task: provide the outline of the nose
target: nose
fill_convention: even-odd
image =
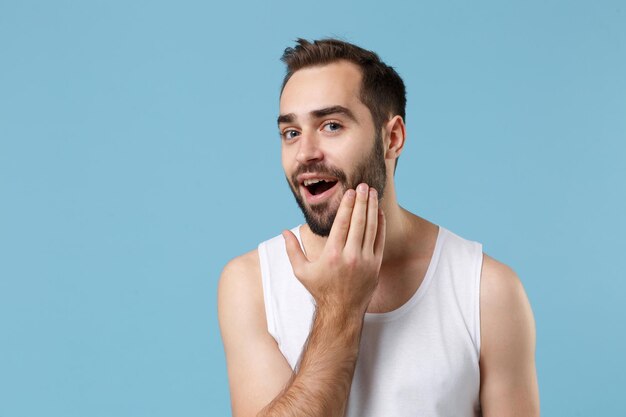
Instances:
[[[310,134],[302,134],[298,141],[298,151],[296,157],[297,161],[301,164],[307,164],[312,162],[321,161],[323,158],[323,153],[319,146],[318,140],[314,135]]]

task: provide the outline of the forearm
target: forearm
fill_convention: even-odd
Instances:
[[[363,314],[356,314],[352,312],[344,312],[326,308],[316,310],[311,332],[303,350],[297,370],[283,392],[259,413],[259,417],[296,416],[343,416],[351,385],[358,354],[363,318]]]

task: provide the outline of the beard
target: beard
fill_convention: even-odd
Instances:
[[[329,235],[337,213],[343,194],[349,189],[356,189],[358,184],[365,183],[377,190],[379,200],[382,199],[387,178],[385,160],[383,154],[382,136],[379,132],[369,153],[360,161],[349,179],[345,172],[335,167],[331,167],[319,162],[299,166],[292,176],[291,181],[287,178],[288,183],[297,203],[300,208],[311,231],[318,236],[325,237]],[[310,172],[329,175],[337,179],[337,186],[341,187],[339,202],[336,198],[311,206],[307,206],[301,194],[297,179],[298,175]]]

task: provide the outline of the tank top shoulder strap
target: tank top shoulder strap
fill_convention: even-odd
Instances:
[[[481,243],[466,239],[446,229],[446,236],[438,266],[437,279],[443,286],[447,286],[451,290],[449,292],[458,306],[464,318],[467,329],[470,335],[477,354],[480,352],[480,281],[483,257],[483,247]]]

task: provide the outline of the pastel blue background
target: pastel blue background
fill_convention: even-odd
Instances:
[[[433,2],[291,1],[214,3],[206,2],[0,1],[0,417],[45,416],[227,416],[230,412],[227,378],[216,314],[216,287],[221,268],[230,259],[303,220],[282,175],[275,118],[283,69],[278,57],[298,37],[339,36],[376,51],[404,77],[408,91],[408,141],[396,175],[402,206],[467,238],[482,242],[486,252],[516,269],[525,286],[537,320],[537,361],[543,416],[624,416],[626,384],[626,283],[626,6],[618,1]]]

